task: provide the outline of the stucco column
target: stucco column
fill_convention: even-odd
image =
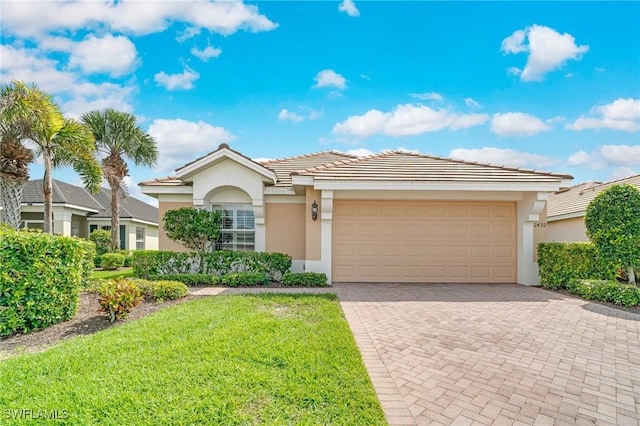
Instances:
[[[261,252],[265,252],[266,242],[265,219],[264,207],[264,203],[263,198],[255,199],[252,200],[254,213],[255,233],[255,251]]]
[[[67,212],[54,209],[53,212],[53,233],[67,236],[71,236],[71,224],[72,214]]]
[[[540,215],[543,211],[546,205],[548,194],[544,192],[536,192],[532,193],[524,193],[523,199],[517,203],[517,283],[527,285],[539,285],[538,266],[535,257],[534,223],[540,221]]]
[[[321,209],[320,213],[321,225],[321,272],[323,272],[327,275],[327,279],[330,284],[332,281],[332,224],[333,202],[333,190],[323,190],[321,196]]]

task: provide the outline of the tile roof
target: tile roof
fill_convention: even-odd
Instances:
[[[414,153],[395,151],[389,151],[383,153],[365,157],[351,158],[329,164],[321,165],[301,170],[293,171],[292,175],[307,175],[322,180],[381,181],[483,182],[555,182],[566,179],[574,179],[571,175],[500,166]]]
[[[97,211],[99,213],[90,217],[94,218],[110,218],[111,201],[111,190],[102,187],[97,194],[92,194],[84,188],[73,185],[57,180],[53,180],[52,186],[53,192],[53,204],[70,204],[80,206],[88,209]],[[120,201],[120,218],[126,218],[137,219],[151,222],[158,223],[158,209],[155,207],[135,198],[130,196],[127,196]],[[42,179],[28,181],[23,192],[22,203],[43,203],[44,200],[42,186]]]
[[[277,177],[277,182],[275,186],[291,186],[291,175],[293,171],[306,169],[346,160],[352,160],[358,157],[333,151],[324,151],[321,152],[278,159],[261,161],[260,164],[274,171]]]
[[[190,183],[185,182],[181,180],[174,176],[171,176],[163,178],[158,178],[151,180],[143,181],[139,183],[139,185],[150,186],[190,186]]]
[[[547,217],[550,218],[563,215],[578,215],[585,212],[589,203],[603,190],[615,184],[630,184],[640,188],[640,174],[636,174],[622,179],[606,182],[587,182],[579,184],[554,194],[549,198],[547,206]]]

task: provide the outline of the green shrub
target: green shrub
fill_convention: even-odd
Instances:
[[[603,279],[608,280],[613,279],[617,268],[600,257],[596,248],[593,244],[580,242],[561,243],[557,242],[546,242],[538,244],[538,260],[540,281],[543,287],[552,289],[565,288],[572,279]]]
[[[247,272],[264,273],[273,281],[278,281],[291,267],[292,261],[290,256],[282,253],[249,252],[217,251],[215,252],[202,254],[203,272],[205,274],[222,276],[240,272]],[[133,274],[138,277],[146,278],[157,275],[174,274],[187,274],[197,272],[200,268],[200,254],[188,252],[152,251],[134,251],[132,260]]]
[[[601,280],[574,279],[566,286],[567,290],[586,299],[593,300],[620,305],[627,307],[632,307],[640,305],[640,288],[631,285],[619,283],[615,281]]]
[[[292,286],[315,287],[322,287],[327,286],[327,279],[326,274],[322,273],[308,272],[303,272],[301,273],[287,273],[283,275],[282,282],[283,286]]]
[[[16,333],[27,333],[72,318],[77,312],[80,288],[90,275],[93,251],[93,245],[74,237],[55,236],[43,233],[23,232],[3,229],[0,233],[0,336],[6,336]]]
[[[140,290],[136,284],[126,279],[118,279],[116,280],[109,280],[105,282],[98,288],[99,302],[102,312],[109,313],[111,323],[117,319],[121,319],[126,317],[134,307],[138,306],[143,301]]]
[[[155,300],[156,302],[160,302],[164,300],[173,300],[185,297],[188,293],[188,288],[184,283],[176,281],[165,280],[157,281],[140,280],[135,284],[137,284],[146,300]]]
[[[223,276],[221,280],[222,284],[226,285],[230,287],[249,286],[260,286],[269,285],[271,282],[268,277],[265,273],[257,272],[239,272]]]
[[[124,265],[125,258],[123,255],[116,253],[106,253],[101,256],[101,268],[109,270],[114,270],[118,269]]]
[[[95,229],[89,236],[89,240],[95,244],[96,248],[96,255],[100,256],[111,251],[111,236],[110,231],[99,229]]]
[[[132,252],[127,250],[122,250],[117,252],[117,253],[122,255],[123,257],[124,255],[124,262],[123,266],[126,267],[131,267],[132,261]]]
[[[163,280],[178,281],[183,283],[188,286],[205,285],[212,285],[210,286],[220,285],[222,281],[221,277],[216,275],[202,274],[167,274],[163,275],[153,275],[147,278],[154,281]]]

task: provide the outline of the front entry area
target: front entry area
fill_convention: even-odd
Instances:
[[[437,201],[361,200],[334,200],[332,239],[332,269],[334,282],[408,282],[475,283],[515,283],[517,278],[517,257],[516,202],[460,201]]]

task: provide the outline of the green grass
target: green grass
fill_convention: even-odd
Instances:
[[[91,276],[92,278],[103,279],[117,278],[126,277],[133,277],[133,272],[132,268],[128,267],[129,268],[122,268],[118,270],[94,270]]]
[[[168,308],[140,320],[93,335],[64,342],[42,353],[22,355],[0,362],[0,405],[3,409],[64,410],[69,414],[68,424],[78,425],[207,424],[241,425],[262,424],[287,425],[316,425],[323,424],[366,425],[385,424],[384,416],[335,295],[264,295],[226,296],[198,299]]]

